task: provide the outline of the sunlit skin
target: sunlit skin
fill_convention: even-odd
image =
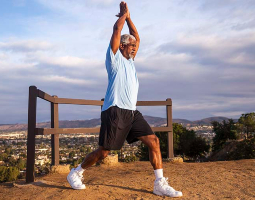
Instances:
[[[138,137],[139,141],[140,140],[148,147],[149,151],[149,158],[154,170],[157,169],[162,169],[162,159],[160,149],[159,140],[157,136],[155,135],[150,135],[146,136]],[[82,161],[81,167],[84,169],[86,169],[93,165],[95,163],[107,157],[110,151],[101,146],[98,149],[91,153],[87,155],[83,162]]]
[[[130,59],[130,58],[134,59],[139,48],[140,40],[137,30],[130,17],[130,13],[126,3],[121,1],[120,6],[120,13],[115,16],[119,17],[115,24],[113,28],[113,32],[111,40],[111,45],[113,53],[116,54],[118,48],[122,54],[126,59]],[[138,137],[138,139],[142,141],[149,149],[149,156],[152,167],[153,166],[154,170],[158,169],[162,169],[162,159],[160,149],[159,138],[155,135],[148,135],[146,136]],[[86,169],[91,166],[95,163],[103,159],[108,155],[110,151],[99,145],[99,148],[93,152],[87,155],[81,165],[82,169]],[[137,39],[135,40],[130,39],[130,43],[125,45],[120,43],[121,31],[126,21],[129,28],[130,35],[132,35]]]

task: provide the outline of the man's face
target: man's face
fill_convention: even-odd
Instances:
[[[130,43],[125,45],[123,44],[120,45],[120,49],[123,56],[128,59],[132,58],[133,59],[135,55],[136,47],[136,41],[131,39],[130,38]]]

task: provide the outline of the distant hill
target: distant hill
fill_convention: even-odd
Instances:
[[[205,125],[211,124],[212,121],[222,122],[224,120],[228,120],[228,118],[224,117],[208,117],[210,118],[206,118],[199,120],[193,121],[192,124],[196,124]]]
[[[80,128],[93,127],[100,126],[101,122],[101,118],[96,118],[98,119],[82,120],[63,120],[59,121],[59,127],[62,128]],[[179,123],[185,126],[189,124],[189,125],[193,126],[198,125],[211,125],[211,121],[216,121],[220,122],[224,120],[228,120],[228,118],[224,117],[211,117],[209,118],[205,118],[200,120],[192,121],[184,119],[173,119],[173,123]],[[0,124],[0,132],[24,131],[28,130],[27,129],[27,124]],[[162,126],[166,126],[167,122],[166,118],[156,117],[144,115],[145,120],[152,126],[157,127]],[[50,122],[42,122],[35,125],[39,128],[50,128]]]

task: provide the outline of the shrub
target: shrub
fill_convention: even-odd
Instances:
[[[18,180],[17,179],[20,173],[18,168],[16,167],[10,167],[0,166],[0,182],[6,182]]]
[[[130,155],[132,156],[127,156],[124,158],[124,162],[128,162],[126,163],[131,162],[137,161],[137,157],[134,155]]]
[[[231,160],[248,159],[255,159],[255,135],[254,137],[250,139],[246,139],[242,141],[238,144],[237,145],[235,151],[232,152],[228,155],[227,160]]]

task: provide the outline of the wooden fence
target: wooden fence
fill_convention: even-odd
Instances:
[[[59,134],[84,133],[100,133],[100,127],[90,128],[59,128],[59,121],[58,104],[65,104],[88,105],[103,106],[103,100],[89,100],[79,99],[59,98],[56,96],[52,96],[40,90],[35,86],[30,86],[29,89],[28,114],[28,124],[27,147],[27,156],[26,179],[26,183],[34,182],[34,176],[35,154],[35,141],[36,135],[46,135],[51,134],[51,165],[59,165]],[[173,145],[173,139],[172,116],[172,102],[170,98],[165,101],[138,101],[136,106],[166,106],[167,122],[167,127],[151,127],[154,132],[168,132],[168,158],[174,158]],[[51,128],[36,128],[36,113],[37,97],[45,100],[51,103]]]

